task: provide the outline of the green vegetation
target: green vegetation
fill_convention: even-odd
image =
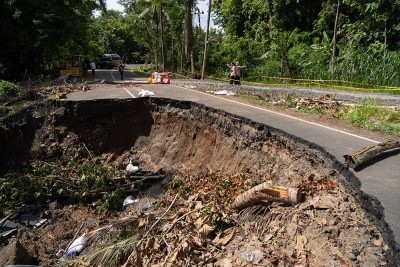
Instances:
[[[43,202],[49,199],[59,199],[62,201],[89,201],[101,197],[104,202],[98,207],[98,211],[120,208],[123,194],[117,187],[112,178],[123,174],[113,166],[109,165],[98,164],[88,160],[71,160],[65,163],[57,162],[49,162],[35,161],[17,166],[11,166],[10,170],[2,177],[0,177],[0,206],[4,208],[16,208],[20,203]]]
[[[133,67],[131,70],[133,72],[143,74],[151,74],[152,70],[153,70],[150,65],[146,67],[146,66]]]
[[[183,185],[183,180],[179,178],[174,178],[170,183],[170,188],[174,189],[178,188]]]
[[[356,125],[386,133],[400,135],[400,113],[398,110],[394,110],[390,108],[379,106],[379,102],[368,99],[365,99],[361,105],[353,107],[344,107],[339,114],[339,118]]]
[[[6,99],[6,98],[10,97],[14,97],[18,95],[18,87],[14,84],[10,82],[4,80],[0,80],[0,100]]]
[[[14,103],[10,106],[0,107],[0,118],[6,116],[15,114],[20,108],[21,110],[22,104],[23,103],[17,102],[15,103]]]
[[[381,1],[315,0],[309,1],[219,0],[213,1],[212,10],[215,24],[220,28],[212,28],[209,34],[206,76],[226,79],[229,68],[227,64],[232,61],[241,61],[241,79],[256,82],[264,82],[276,84],[287,84],[328,86],[340,89],[344,87],[371,88],[400,94],[400,33],[400,0]],[[62,1],[56,6],[42,0],[33,0],[27,5],[18,1],[3,1],[0,5],[4,25],[9,25],[0,35],[3,44],[2,57],[0,61],[0,74],[2,79],[17,81],[29,78],[36,74],[55,74],[63,67],[65,54],[84,54],[95,60],[100,53],[119,53],[126,63],[148,63],[152,69],[193,75],[201,73],[205,35],[204,24],[199,25],[201,11],[198,7],[199,1],[168,0],[160,1],[153,0],[119,1],[125,9],[124,13],[113,10],[106,10],[104,0]],[[139,72],[148,72],[144,69],[135,70]]]
[[[399,135],[400,137],[400,111],[396,109],[383,106],[380,105],[379,101],[369,99],[365,99],[360,105],[352,106],[339,106],[338,110],[332,115],[336,118],[358,126],[390,134]],[[270,106],[273,104],[266,99],[261,99],[259,96],[251,95],[238,95],[237,97],[258,105]],[[314,107],[310,109],[306,108],[300,108],[297,112],[311,113],[316,114],[322,117],[325,116],[331,116],[327,109],[323,107]],[[293,101],[293,96],[288,95],[285,100],[281,104],[282,107],[289,108],[293,108],[295,105]]]

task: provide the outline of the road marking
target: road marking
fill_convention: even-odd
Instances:
[[[228,99],[214,95],[188,88],[171,84],[171,86],[188,90],[203,94],[208,96],[217,98],[221,99],[238,104],[248,107],[260,110],[267,112],[285,117],[299,121],[306,123],[323,128],[333,131],[339,132],[343,134],[358,138],[364,140],[377,144],[381,142],[374,140],[361,136],[344,131],[327,126],[313,122],[309,121],[299,118],[285,114],[273,111],[258,107]]]
[[[114,81],[116,80],[114,76],[113,75],[113,71],[112,69],[110,73],[112,78]]]
[[[132,98],[136,98],[131,92],[124,87],[123,88]]]

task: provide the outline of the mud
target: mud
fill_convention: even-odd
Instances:
[[[285,226],[271,219],[270,229],[261,234],[242,227],[241,235],[237,235],[227,246],[214,253],[216,266],[225,266],[221,263],[227,258],[240,266],[250,264],[241,258],[250,243],[264,252],[260,266],[279,265],[279,261],[271,260],[277,252],[285,254],[286,259],[297,258],[298,262],[311,264],[315,266],[396,266],[398,260],[393,235],[384,220],[383,209],[377,200],[359,190],[360,184],[356,177],[322,148],[281,131],[222,111],[209,108],[199,104],[165,99],[149,99],[83,101],[79,102],[67,101],[44,102],[25,108],[13,116],[0,120],[0,167],[2,173],[6,172],[6,162],[24,162],[36,159],[47,161],[59,161],[74,157],[88,157],[87,151],[82,148],[82,144],[105,162],[123,163],[131,156],[150,170],[162,169],[171,174],[182,172],[194,176],[204,173],[218,173],[231,176],[246,169],[262,180],[268,179],[281,186],[312,187],[314,181],[323,178],[339,185],[333,197],[319,187],[316,194],[305,194],[303,203],[297,206],[279,206],[275,209],[296,210],[296,218],[289,220]],[[67,245],[73,237],[74,229],[89,222],[86,229],[92,229],[102,224],[103,218],[95,214],[94,207],[89,204],[82,205],[48,208],[51,224],[39,229],[20,228],[17,238],[31,256],[42,265],[48,266],[55,263],[57,250]],[[329,199],[329,207],[317,207],[316,198]],[[3,247],[10,243],[11,239],[3,242]],[[108,216],[120,217],[116,212]],[[244,220],[244,224],[252,225],[249,221]]]

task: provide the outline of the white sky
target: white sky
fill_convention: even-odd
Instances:
[[[200,16],[200,23],[202,28],[205,29],[207,22],[208,2],[208,0],[198,0],[198,5],[197,5],[200,10],[204,12],[205,13]],[[112,9],[120,11],[123,11],[123,7],[122,6],[118,4],[118,0],[106,0],[107,5],[107,9]],[[197,26],[198,22],[198,17],[196,14],[194,18],[194,22]],[[215,27],[211,18],[211,23],[210,27]]]
[[[112,9],[120,11],[123,11],[123,7],[117,3],[119,1],[117,0],[106,0],[107,5],[107,9]]]

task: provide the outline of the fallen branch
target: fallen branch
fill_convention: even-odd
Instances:
[[[256,186],[236,197],[235,201],[230,205],[230,208],[235,209],[242,209],[252,205],[257,204],[266,200],[270,201],[285,202],[283,203],[295,204],[299,203],[301,199],[301,189],[297,188],[277,186],[273,186],[271,180]]]
[[[344,154],[345,161],[345,165],[349,168],[355,169],[358,166],[364,163],[377,156],[386,151],[394,149],[400,148],[400,141],[393,140],[389,140],[389,141],[381,143],[378,144],[373,146],[362,149],[362,150],[351,155],[346,154],[345,156]]]
[[[139,176],[129,176],[126,178],[124,179],[141,180],[160,180],[165,178],[167,176],[163,174],[161,175],[151,175],[145,176],[147,175]]]
[[[12,216],[15,214],[13,213],[11,213],[5,217],[1,220],[0,221],[0,226]]]
[[[129,265],[132,261],[132,257],[133,259],[135,255],[139,255],[138,253],[138,249],[136,248],[140,247],[141,244],[146,237],[147,239],[147,236],[150,232],[159,222],[168,212],[172,207],[174,204],[176,200],[179,195],[179,193],[175,195],[175,197],[169,207],[165,211],[160,218],[158,218],[156,222],[153,223],[153,224],[138,242],[137,246],[135,246],[135,249],[130,255],[126,261],[122,266],[123,267],[131,266]],[[137,261],[135,266],[141,266],[141,263]]]

